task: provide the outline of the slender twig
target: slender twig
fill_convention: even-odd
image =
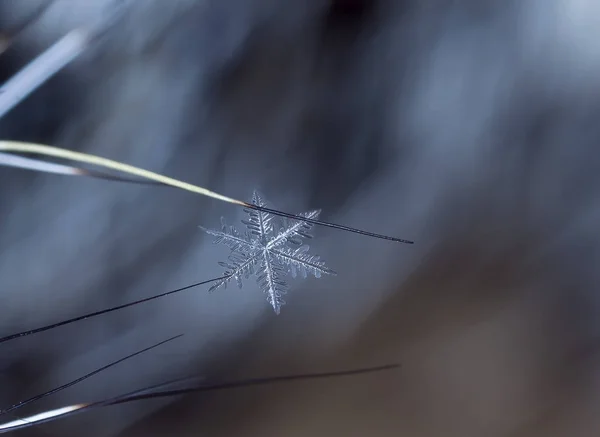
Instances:
[[[297,381],[354,376],[361,374],[371,373],[396,369],[401,365],[393,364],[381,366],[343,371],[290,375],[278,377],[257,378],[239,381],[202,385],[180,389],[162,390],[167,386],[172,385],[174,381],[134,391],[127,394],[92,403],[80,403],[45,412],[28,417],[19,419],[0,425],[0,433],[8,432],[37,425],[84,412],[92,409],[128,403],[143,400],[178,396],[186,394],[231,389],[254,386],[259,386],[278,383],[288,383]]]
[[[80,377],[67,383],[53,389],[20,402],[6,409],[0,411],[0,416],[11,412],[26,405],[66,389],[83,381],[101,372],[117,365],[134,357],[142,354],[183,336],[183,334],[181,334],[167,339],[150,346],[119,359],[99,368]]]
[[[72,166],[45,161],[37,159],[27,158],[10,153],[0,153],[0,165],[38,172],[75,176],[82,176],[113,181],[137,184],[146,185],[162,186],[166,187],[166,185],[157,182],[140,179],[129,178],[112,175],[103,172],[90,170]]]
[[[255,205],[220,194],[199,186],[195,185],[127,164],[93,155],[46,145],[13,141],[0,141],[0,152],[6,152],[32,154],[37,154],[92,165],[135,176],[187,191],[216,199],[224,202],[289,218],[313,224],[337,229],[376,238],[413,245],[414,241],[379,234],[351,227],[309,218],[268,208]]]

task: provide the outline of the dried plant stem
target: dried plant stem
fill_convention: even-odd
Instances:
[[[201,187],[136,167],[116,161],[88,154],[82,153],[45,145],[12,141],[0,141],[0,151],[7,152],[33,154],[37,154],[83,163],[92,165],[158,182],[170,186],[206,196],[229,203],[245,206],[244,202],[222,195]]]
[[[84,175],[87,173],[76,167],[69,166],[42,161],[23,157],[8,153],[0,153],[0,165],[41,172],[65,175]]]
[[[83,163],[92,165],[127,174],[158,183],[209,197],[232,204],[312,224],[333,228],[375,238],[407,244],[414,244],[414,241],[379,234],[342,225],[309,218],[256,205],[229,197],[212,191],[205,188],[116,161],[88,154],[66,150],[61,148],[46,145],[12,141],[0,141],[0,152],[24,153],[29,154],[37,154]],[[80,175],[84,175],[85,170],[80,170]],[[71,170],[68,174],[76,174]],[[0,159],[0,165],[5,165]],[[104,177],[109,179],[112,177]]]

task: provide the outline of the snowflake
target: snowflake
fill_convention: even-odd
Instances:
[[[295,278],[299,274],[306,279],[309,273],[319,279],[323,274],[337,274],[332,270],[327,268],[319,256],[308,254],[309,246],[302,241],[313,237],[309,234],[313,224],[299,220],[280,219],[272,214],[250,209],[243,209],[249,216],[248,220],[241,220],[247,228],[242,234],[233,226],[229,226],[222,217],[222,226],[220,231],[200,227],[204,232],[216,237],[214,243],[228,246],[231,250],[228,260],[218,264],[226,269],[224,277],[213,285],[209,291],[213,291],[222,286],[226,286],[231,279],[235,279],[239,288],[242,288],[242,279],[254,274],[261,289],[265,293],[276,314],[279,314],[281,308],[286,302],[281,298],[288,290],[288,285],[283,278],[286,274],[290,274]],[[260,195],[255,190],[252,200],[253,205],[267,206]],[[318,219],[320,209],[299,215],[311,219]]]

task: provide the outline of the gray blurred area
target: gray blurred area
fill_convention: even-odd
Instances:
[[[380,374],[215,392],[108,408],[19,432],[23,436],[235,436],[588,437],[600,434],[600,202],[600,3],[595,0],[394,0],[131,0],[125,17],[97,44],[0,121],[1,138],[41,142],[96,154],[163,173],[238,198],[248,199],[256,187],[277,207],[293,213],[322,207],[322,219],[417,241],[412,247],[317,227],[312,247],[339,276],[295,282],[280,316],[275,315],[253,281],[210,294],[205,287],[80,323],[0,345],[0,406],[4,408],[170,336],[185,333],[183,338],[16,412],[24,415],[72,403],[95,400],[182,376],[201,375],[207,382],[355,368],[399,362],[401,369]],[[0,168],[0,334],[6,335],[218,276],[227,253],[197,227],[218,227],[221,215],[234,224],[245,215],[239,208],[176,190]],[[0,58],[0,79],[5,80],[72,28],[92,22],[118,2],[110,0],[55,0]],[[41,4],[38,0],[0,0],[0,28],[9,28]]]

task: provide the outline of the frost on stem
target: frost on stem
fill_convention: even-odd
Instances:
[[[313,225],[305,221],[279,218],[272,214],[249,209],[245,209],[249,219],[241,221],[247,227],[242,233],[233,226],[228,226],[223,217],[221,230],[213,230],[200,227],[205,232],[215,237],[214,244],[223,244],[230,248],[231,252],[227,260],[218,264],[226,269],[224,278],[214,284],[209,291],[225,286],[233,278],[241,289],[243,279],[248,279],[251,275],[255,275],[259,286],[266,295],[268,300],[277,315],[285,302],[282,297],[288,290],[288,285],[283,278],[290,273],[294,278],[299,275],[306,279],[309,274],[319,278],[324,274],[336,275],[334,271],[326,267],[319,256],[308,253],[309,247],[303,240],[312,238],[309,232]],[[255,191],[252,200],[252,204],[263,207],[267,205],[259,193]],[[319,209],[299,215],[311,219],[317,219],[320,213]]]

